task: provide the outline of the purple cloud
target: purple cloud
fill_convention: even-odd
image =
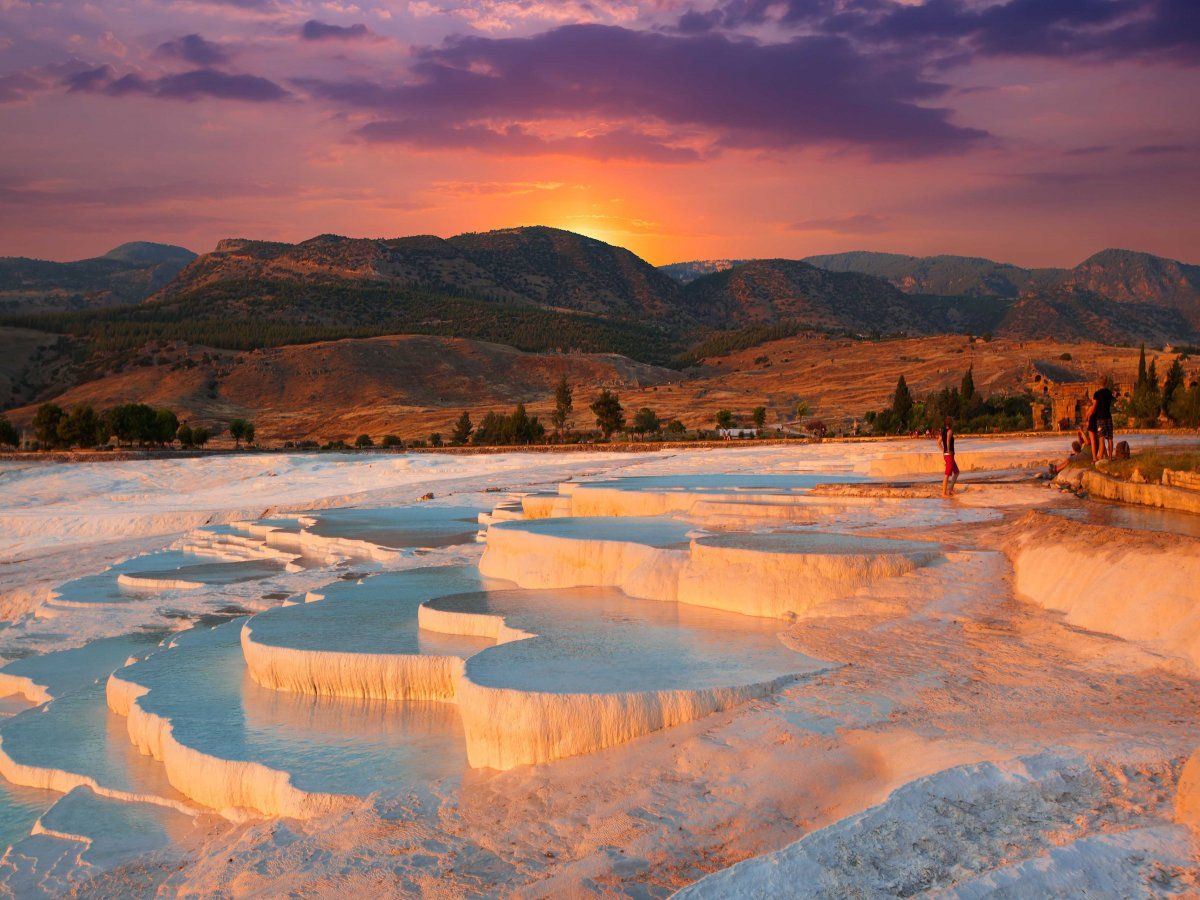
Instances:
[[[952,124],[948,110],[924,104],[947,93],[947,87],[923,76],[918,63],[881,54],[865,55],[843,37],[799,37],[784,43],[767,44],[715,34],[684,36],[597,25],[570,25],[525,38],[460,37],[417,53],[413,69],[416,80],[402,85],[306,80],[297,84],[323,100],[384,113],[400,122],[419,119],[455,128],[499,121],[518,122],[588,118],[611,122],[656,123],[680,133],[708,132],[717,147],[788,148],[830,144],[860,146],[879,158],[916,157],[964,151],[987,136],[985,132]]]
[[[1015,0],[985,4],[962,0],[929,0],[917,5],[888,0],[788,0],[778,22],[824,33],[845,35],[871,44],[941,51],[954,63],[969,62],[973,54],[1005,56],[1086,57],[1101,59],[1159,58],[1164,55],[1188,65],[1200,64],[1200,9],[1194,0]],[[777,0],[733,0],[723,8],[723,23],[728,27],[761,23],[778,14]]]
[[[200,34],[190,34],[162,44],[156,49],[156,55],[166,58],[181,60],[197,66],[208,67],[227,62],[230,58],[229,52],[219,44],[205,39]]]
[[[0,104],[26,101],[34,93],[44,87],[44,83],[39,79],[25,72],[17,72],[4,76],[0,76]]]
[[[104,66],[77,74],[67,79],[68,89],[73,92],[101,91],[110,96],[145,95],[165,99],[188,100],[211,98],[249,102],[278,102],[290,98],[290,93],[270,80],[258,76],[243,74],[231,74],[209,68],[197,69],[181,73],[149,78],[137,73],[130,73],[116,79],[111,67]]]
[[[372,34],[367,26],[361,23],[347,26],[325,23],[315,19],[305,21],[300,33],[303,40],[310,41],[337,40],[356,40],[368,37]]]
[[[86,92],[94,90],[106,83],[111,79],[113,72],[112,68],[106,64],[98,67],[87,69],[68,75],[63,82],[69,92]]]

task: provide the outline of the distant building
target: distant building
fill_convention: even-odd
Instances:
[[[730,439],[753,438],[757,436],[757,431],[753,428],[730,428],[728,429],[718,429],[719,436],[723,439]]]
[[[1090,378],[1075,369],[1055,363],[1034,360],[1030,366],[1025,378],[1026,385],[1032,395],[1032,415],[1035,430],[1049,430],[1072,431],[1083,424],[1094,394],[1103,384],[1103,378]],[[1133,386],[1114,382],[1112,388],[1114,395],[1118,399],[1131,393]]]

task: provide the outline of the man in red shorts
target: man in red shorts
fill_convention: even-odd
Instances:
[[[945,499],[953,496],[955,487],[960,471],[955,460],[955,438],[952,427],[952,420],[950,416],[946,416],[938,440],[941,449],[944,457],[945,465],[942,495]]]

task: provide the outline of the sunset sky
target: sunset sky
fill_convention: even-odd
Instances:
[[[655,263],[707,257],[789,256],[853,249],[981,255],[1027,265],[1071,265],[1108,245],[1138,249],[1200,263],[1200,3],[1195,0],[932,0],[922,3],[881,0],[45,0],[0,0],[0,254],[68,259],[90,256],[131,239],[171,242],[204,252],[226,235],[296,241],[324,232],[381,237],[541,224],[571,229],[628,247]]]

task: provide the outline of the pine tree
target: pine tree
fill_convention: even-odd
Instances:
[[[634,418],[632,430],[639,434],[658,433],[661,428],[661,421],[652,408],[644,407],[637,411]]]
[[[243,438],[248,441],[250,439],[247,435],[247,428],[249,424],[245,419],[233,419],[229,424],[229,435],[235,439],[235,447],[240,449]]]
[[[1162,392],[1163,406],[1167,408],[1176,391],[1184,385],[1185,374],[1180,357],[1176,356],[1165,377]]]
[[[617,394],[605,388],[591,405],[591,410],[595,416],[597,425],[605,439],[610,438],[613,433],[623,430],[625,425],[624,411]]]
[[[566,428],[573,408],[573,391],[564,374],[556,387],[555,396],[555,408],[551,416],[551,421],[560,437]]]
[[[52,403],[44,403],[38,409],[33,420],[33,427],[35,435],[40,444],[45,448],[56,446],[59,441],[58,427],[65,414],[62,408]]]
[[[9,446],[16,447],[19,443],[20,437],[18,431],[9,421],[5,416],[0,415],[0,446]]]
[[[451,434],[451,442],[455,445],[461,446],[466,444],[469,440],[474,429],[470,415],[467,411],[463,411],[456,423]]]
[[[964,375],[962,380],[960,392],[961,400],[965,406],[969,406],[975,399],[975,388],[973,378],[973,366],[970,366]]]
[[[1135,390],[1144,386],[1147,378],[1147,370],[1146,361],[1145,344],[1142,342],[1140,353],[1138,368],[1137,379],[1135,383]]]
[[[903,375],[901,375],[898,380],[893,397],[892,410],[896,420],[896,425],[902,430],[907,428],[909,420],[914,404],[913,399]]]

